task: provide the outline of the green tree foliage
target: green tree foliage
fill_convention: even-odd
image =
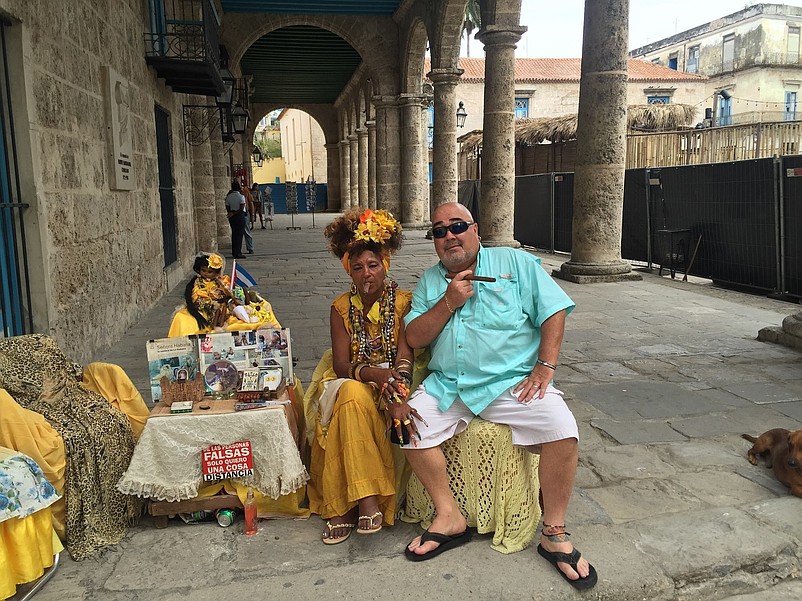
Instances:
[[[479,0],[468,0],[465,9],[465,14],[462,29],[462,31],[466,38],[467,52],[467,56],[470,57],[470,37],[475,29],[481,28],[481,16],[479,4]]]
[[[265,158],[276,158],[282,156],[281,145],[280,139],[276,138],[266,138],[257,142],[257,145]]]

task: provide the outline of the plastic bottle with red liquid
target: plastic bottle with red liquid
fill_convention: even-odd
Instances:
[[[257,533],[258,529],[257,507],[252,488],[249,488],[244,505],[245,523],[245,535],[253,535]]]

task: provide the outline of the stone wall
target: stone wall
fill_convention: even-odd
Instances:
[[[31,230],[30,262],[33,293],[47,297],[35,314],[35,330],[51,333],[73,358],[84,361],[121,338],[125,330],[186,274],[196,249],[192,186],[192,157],[183,140],[182,110],[183,96],[171,92],[145,63],[143,34],[146,30],[147,3],[136,0],[39,0],[0,0],[0,11],[15,22],[8,50],[12,63],[21,56],[21,69],[11,69],[11,86],[16,88],[14,111],[23,189],[27,191],[26,227]],[[130,107],[135,183],[133,191],[111,190],[110,147],[105,113],[102,69],[108,65],[128,81],[131,90]],[[156,104],[169,113],[179,261],[165,268],[158,180],[154,110]]]

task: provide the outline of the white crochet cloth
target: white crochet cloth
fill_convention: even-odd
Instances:
[[[213,415],[176,415],[152,418],[148,420],[136,447],[129,467],[117,484],[117,488],[121,493],[165,501],[190,500],[198,495],[198,487],[202,485],[201,451],[214,444],[226,445],[250,439],[253,455],[254,475],[236,480],[274,499],[295,491],[310,479],[302,462],[282,408],[275,409],[253,410]]]

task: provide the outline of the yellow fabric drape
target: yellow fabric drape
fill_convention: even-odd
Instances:
[[[541,513],[538,501],[539,483],[537,471],[539,457],[523,448],[512,446],[511,428],[477,418],[472,420],[467,429],[444,443],[441,447],[446,459],[449,484],[457,502],[470,527],[476,527],[479,534],[494,533],[491,548],[502,553],[516,552],[528,547],[536,534]],[[407,502],[402,521],[419,522],[425,528],[429,527],[435,515],[434,505],[420,481],[413,474],[407,486]]]
[[[84,368],[82,382],[85,387],[101,395],[112,405],[121,411],[127,416],[135,438],[138,439],[144,427],[149,415],[149,411],[141,395],[125,372],[120,366],[108,363],[94,362]]]
[[[207,328],[203,330],[199,330],[197,322],[185,307],[176,312],[173,317],[167,336],[174,337],[214,332],[214,328]],[[265,301],[265,307],[266,315],[262,322],[256,323],[245,323],[232,316],[229,318],[225,328],[228,331],[238,331],[255,330],[263,328],[279,329],[282,327],[273,312],[272,307],[269,302]]]
[[[51,507],[40,510],[22,519],[14,518],[0,522],[0,600],[15,595],[17,585],[30,582],[42,576],[45,570],[53,565],[55,555],[64,549],[53,528]]]
[[[0,389],[0,445],[22,453],[30,457],[39,465],[47,479],[61,496],[64,492],[65,484],[66,456],[63,440],[43,415],[23,408],[4,389]],[[65,539],[65,500],[63,497],[49,508],[52,512],[53,526],[61,539]]]

